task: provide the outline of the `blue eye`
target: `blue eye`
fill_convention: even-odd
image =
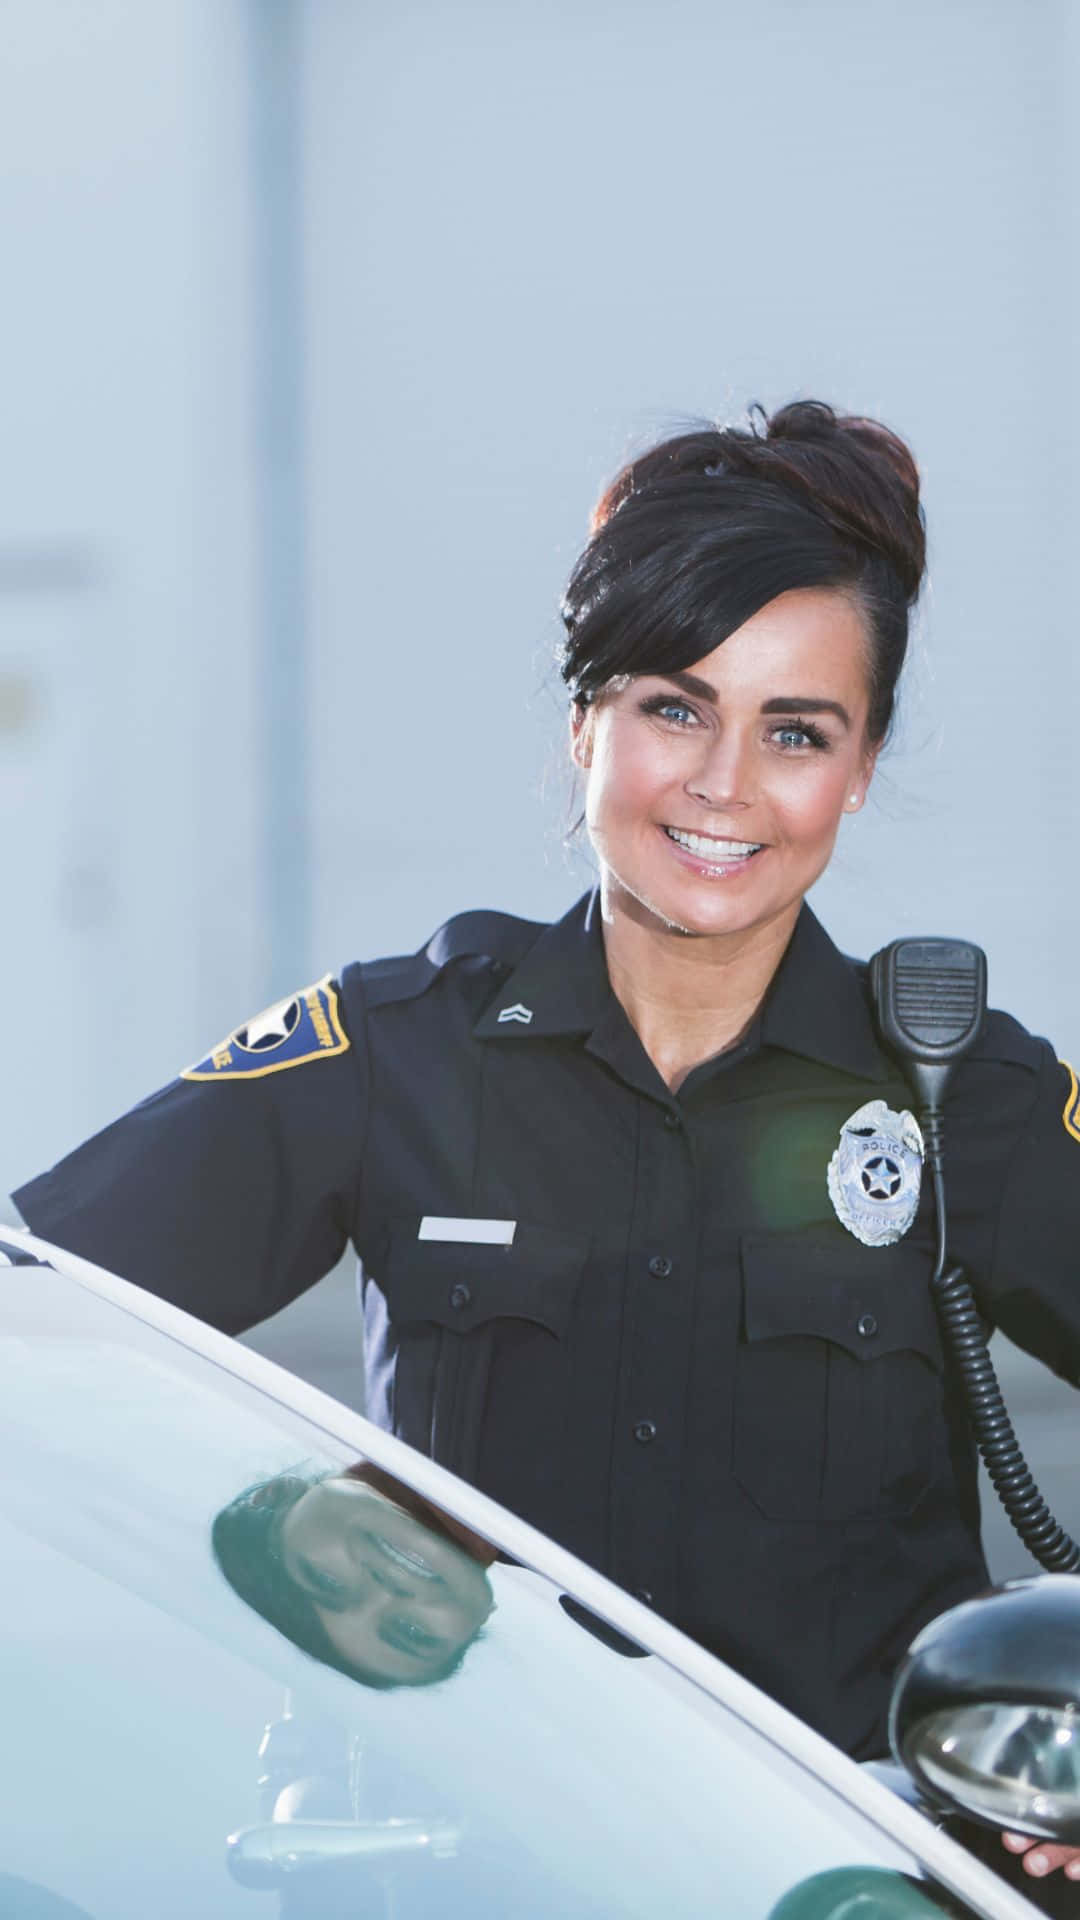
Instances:
[[[678,727],[683,727],[693,724],[698,717],[693,709],[683,702],[666,695],[655,695],[642,702],[641,710],[648,715],[659,717]]]
[[[774,728],[773,737],[781,748],[786,751],[802,750],[807,747],[820,750],[827,750],[830,744],[826,735],[815,725],[798,720],[792,720]]]
[[[330,1598],[339,1598],[345,1595],[347,1590],[343,1583],[305,1558],[298,1556],[297,1565],[305,1581],[318,1592]]]

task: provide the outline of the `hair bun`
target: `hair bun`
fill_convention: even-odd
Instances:
[[[622,506],[652,490],[702,480],[714,484],[731,474],[780,488],[827,523],[848,544],[883,559],[891,567],[909,604],[917,598],[925,568],[926,540],[918,468],[906,444],[885,425],[864,416],[838,413],[826,403],[810,398],[789,403],[769,417],[757,402],[748,410],[749,427],[704,427],[662,442],[626,465],[601,497],[591,519],[590,532],[595,537]]]
[[[925,522],[920,503],[920,475],[906,442],[879,421],[860,415],[840,414],[823,401],[794,400],[768,417],[760,407],[750,409],[752,432],[727,429],[723,436],[732,464],[794,490],[843,536],[882,553],[897,573],[909,602],[917,598],[926,562]],[[764,436],[757,423],[764,422]]]

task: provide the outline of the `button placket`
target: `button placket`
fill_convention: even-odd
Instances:
[[[620,1423],[625,1439],[616,1455],[612,1536],[615,1576],[633,1591],[645,1571],[673,1563],[676,1508],[671,1498],[671,1475],[678,1472],[692,1336],[688,1313],[697,1240],[697,1176],[693,1143],[684,1114],[653,1100],[639,1110],[639,1152],[630,1235],[625,1314],[629,1339],[620,1380]],[[663,1580],[652,1592],[664,1604]]]

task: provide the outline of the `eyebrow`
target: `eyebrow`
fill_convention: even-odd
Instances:
[[[776,696],[763,703],[760,711],[764,714],[804,713],[809,714],[830,713],[835,715],[847,729],[852,725],[847,708],[837,701],[809,696]],[[676,685],[682,690],[713,705],[717,703],[717,690],[707,681],[689,672],[678,670],[661,676]]]

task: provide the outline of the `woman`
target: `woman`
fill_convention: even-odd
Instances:
[[[30,1225],[234,1332],[273,1312],[328,1270],[351,1237],[362,1258],[369,1412],[602,1568],[858,1756],[882,1752],[889,1676],[921,1623],[984,1584],[973,1451],[930,1301],[931,1194],[909,1144],[899,1229],[873,1241],[873,1196],[827,1174],[843,1130],[867,1105],[910,1142],[910,1087],[875,1035],[862,968],[841,956],[804,903],[845,818],[862,807],[890,721],[925,552],[916,467],[905,445],[881,425],[801,401],[743,430],[703,431],[663,443],[624,470],[604,497],[565,598],[562,669],[600,887],[550,928],[487,912],[455,917],[415,956],[349,966],[238,1031],[163,1091],[16,1196]],[[1068,1214],[1079,1168],[1067,1070],[1007,1016],[992,1014],[949,1096],[950,1251],[970,1270],[985,1315],[1064,1374],[1080,1373],[1080,1321]]]
[[[495,1605],[485,1570],[497,1556],[487,1543],[371,1463],[359,1462],[339,1474],[284,1473],[246,1489],[216,1515],[212,1530],[213,1551],[219,1567],[237,1594],[304,1652],[367,1686],[382,1690],[433,1685],[454,1675]]]

